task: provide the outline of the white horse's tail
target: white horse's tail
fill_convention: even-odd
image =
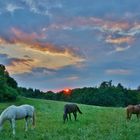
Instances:
[[[33,120],[32,124],[35,128],[35,112],[33,112]]]

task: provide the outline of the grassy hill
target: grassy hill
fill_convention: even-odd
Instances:
[[[35,99],[20,98],[18,101],[9,103],[0,103],[0,112],[8,106],[12,104],[20,105],[21,104],[27,103],[35,106],[36,110],[36,128],[33,130],[29,129],[28,133],[24,131],[25,122],[24,120],[16,121],[16,136],[12,136],[12,132],[8,121],[4,124],[4,128],[2,132],[0,134],[0,139],[3,140],[13,140],[11,139],[18,140],[139,140],[140,138],[140,121],[137,120],[135,116],[133,116],[131,121],[127,122],[126,119],[125,109],[123,108],[112,108],[100,107],[84,105],[79,105],[80,108],[84,115],[78,114],[78,121],[75,122],[74,119],[70,122],[70,121],[64,124],[63,123],[62,119],[64,102],[50,101]]]

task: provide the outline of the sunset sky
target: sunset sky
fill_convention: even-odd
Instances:
[[[98,86],[103,81],[113,80],[113,84],[122,83],[125,87],[132,88],[137,88],[140,84],[140,7],[140,0],[4,0],[0,2],[0,63],[5,65],[11,76],[18,82],[19,86],[35,88],[45,91],[51,90],[55,91],[67,88]]]

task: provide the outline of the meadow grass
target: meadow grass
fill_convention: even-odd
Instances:
[[[73,115],[72,117],[72,121],[69,121],[64,124],[62,119],[63,113],[63,109],[65,102],[61,102],[45,100],[37,99],[21,98],[15,102],[7,103],[0,103],[0,111],[1,111],[8,106],[12,104],[18,105],[23,104],[30,104],[35,106],[36,110],[36,127],[33,131],[30,126],[28,132],[25,132],[24,129],[25,125],[25,121],[23,120],[16,121],[16,136],[13,136],[12,133],[11,128],[8,121],[5,123],[2,132],[0,132],[0,140],[140,140],[140,121],[138,120],[137,120],[136,116],[133,116],[131,121],[126,121],[126,117],[125,110],[124,108],[119,108],[99,107],[95,106],[83,105],[79,104],[79,106],[83,114],[78,114],[78,121],[74,121]]]

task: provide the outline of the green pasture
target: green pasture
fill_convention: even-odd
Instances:
[[[136,116],[133,116],[131,121],[127,122],[126,117],[125,108],[115,108],[101,107],[78,104],[83,114],[78,114],[78,120],[74,121],[73,115],[72,117],[72,121],[68,121],[64,125],[62,119],[63,113],[63,109],[65,102],[52,101],[48,100],[35,99],[23,98],[19,98],[16,102],[0,103],[0,112],[7,107],[12,104],[18,105],[25,104],[30,104],[35,106],[36,110],[36,127],[33,131],[30,126],[28,132],[25,132],[24,129],[25,125],[25,121],[23,120],[16,121],[16,134],[14,137],[12,134],[11,128],[9,122],[5,122],[2,132],[0,132],[0,140],[140,140],[140,121],[138,120],[137,120]]]

